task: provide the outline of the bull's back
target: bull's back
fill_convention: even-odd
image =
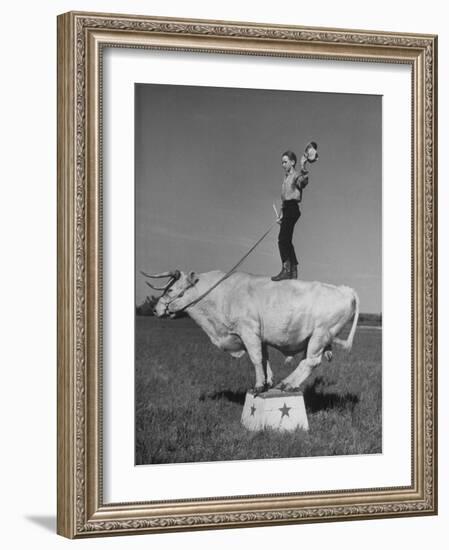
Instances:
[[[267,277],[236,273],[229,278],[230,292],[229,296],[231,308],[236,315],[240,314],[247,318],[255,317],[260,319],[264,326],[264,331],[275,336],[282,333],[288,337],[293,333],[300,333],[302,337],[307,338],[313,330],[322,326],[328,328],[335,335],[349,319],[353,313],[352,300],[352,291],[349,287],[332,285],[314,281],[289,280],[274,282]]]
[[[236,315],[251,314],[263,315],[264,319],[273,316],[277,319],[277,315],[305,315],[320,322],[331,321],[335,316],[339,316],[347,309],[352,310],[353,290],[345,286],[339,286],[315,281],[287,280],[275,282],[268,277],[240,272],[236,272],[221,282],[211,293],[216,303]],[[207,273],[210,285],[221,278],[225,273],[218,271]]]

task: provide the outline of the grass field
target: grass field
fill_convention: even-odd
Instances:
[[[249,432],[239,423],[246,392],[254,383],[254,369],[247,356],[237,360],[214,347],[201,329],[189,318],[170,320],[136,316],[136,375],[135,379],[136,423],[136,464],[167,463],[290,457],[381,453],[382,449],[382,374],[381,369],[382,331],[377,328],[358,328],[351,353],[343,352],[335,345],[333,362],[323,361],[306,382],[304,396],[310,428],[308,433],[298,430],[291,433],[280,433],[269,430],[257,433]],[[283,367],[283,356],[270,348],[270,358],[276,384],[293,369]]]

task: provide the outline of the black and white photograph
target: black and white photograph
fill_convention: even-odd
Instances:
[[[135,84],[135,465],[375,454],[382,453],[382,96],[374,95],[150,84]]]

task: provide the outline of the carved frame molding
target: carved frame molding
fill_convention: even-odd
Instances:
[[[435,514],[437,510],[436,368],[437,302],[436,164],[437,36],[281,26],[234,22],[206,21],[71,12],[58,17],[58,533],[71,538],[98,535],[212,528],[239,527],[336,520]],[[167,502],[103,504],[102,499],[101,383],[102,367],[102,260],[101,123],[102,49],[106,46],[297,57],[364,62],[404,63],[412,66],[412,122],[413,126],[412,237],[413,321],[412,454],[413,484],[407,487],[276,495],[259,495]]]

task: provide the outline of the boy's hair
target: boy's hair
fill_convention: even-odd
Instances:
[[[282,154],[282,158],[283,156],[287,156],[296,166],[297,161],[297,157],[295,153],[290,150],[288,150]]]

